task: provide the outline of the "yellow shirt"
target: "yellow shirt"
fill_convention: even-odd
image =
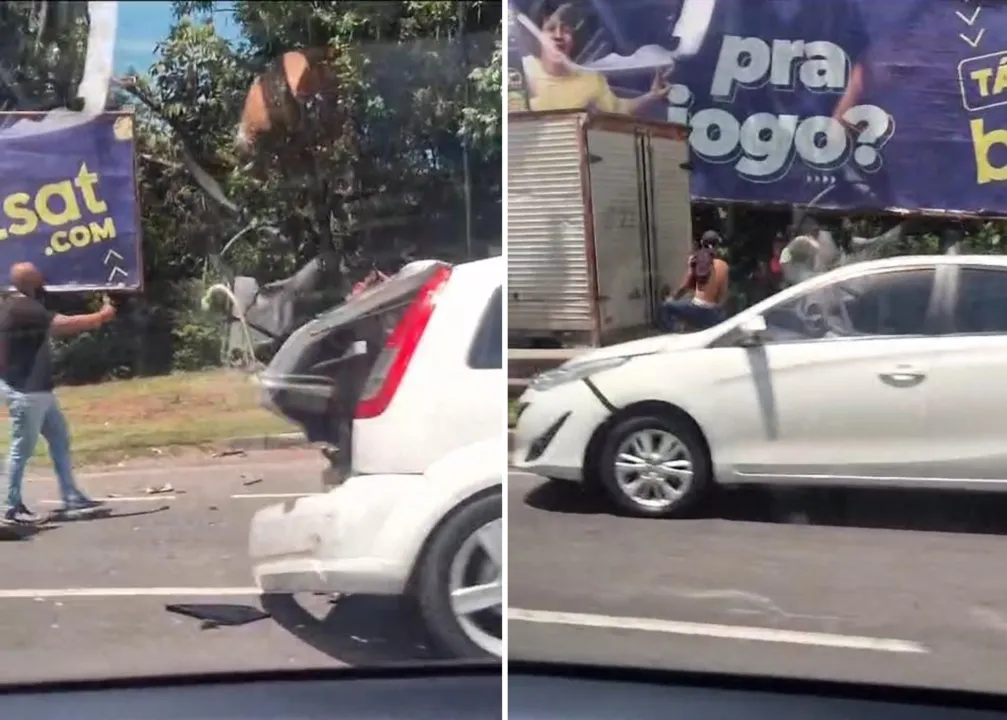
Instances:
[[[583,109],[592,108],[600,112],[629,113],[628,104],[613,93],[604,76],[597,72],[574,69],[570,74],[557,76],[546,72],[538,58],[530,57],[524,60],[531,93],[529,101],[530,109],[534,111]]]

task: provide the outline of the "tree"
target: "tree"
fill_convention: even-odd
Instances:
[[[86,47],[86,4],[67,2],[1,2],[0,7],[0,110],[29,110],[73,106]]]
[[[259,222],[277,227],[292,244],[290,253],[246,252],[244,268],[263,276],[281,276],[324,248],[333,248],[351,274],[365,272],[372,262],[396,261],[407,245],[420,254],[455,253],[464,248],[464,155],[470,164],[474,232],[484,243],[499,242],[501,205],[500,44],[501,3],[478,2],[326,2],[280,3],[237,2],[230,6],[243,38],[238,48],[228,46],[214,30],[215,2],[176,2],[179,22],[160,48],[160,57],[151,70],[151,86],[166,118],[178,129],[198,161],[220,180],[227,195]],[[317,101],[306,103],[295,133],[288,127],[262,141],[253,172],[248,172],[231,147],[237,115],[253,78],[286,51],[323,47],[331,74]]]
[[[219,360],[220,326],[199,309],[199,295],[209,271],[208,259],[250,222],[275,228],[274,233],[247,232],[225,260],[235,272],[253,275],[262,282],[284,277],[321,251],[333,257],[333,288],[340,292],[375,265],[395,266],[408,255],[460,259],[466,254],[466,228],[470,226],[476,255],[501,242],[501,2],[420,2],[405,0],[384,2],[231,2],[174,2],[176,21],[147,72],[137,72],[134,96],[115,96],[135,108],[146,291],[116,325],[100,334],[64,344],[58,363],[65,380],[95,380],[106,376],[193,368]],[[0,102],[9,108],[38,102],[50,107],[72,104],[86,49],[87,17],[72,14],[85,3],[7,3],[0,3]],[[328,84],[321,96],[299,104],[297,124],[262,139],[251,162],[234,148],[235,128],[251,83],[281,54],[316,47],[326,58]],[[228,42],[217,32],[214,20],[229,12],[238,28],[238,39]],[[194,169],[219,184],[224,203],[195,181]],[[16,82],[3,89],[6,68],[16,68]],[[466,188],[472,211],[466,223]]]

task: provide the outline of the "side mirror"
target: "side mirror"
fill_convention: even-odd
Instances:
[[[739,325],[738,329],[741,337],[741,344],[745,346],[749,346],[761,344],[768,332],[768,328],[765,319],[762,315],[757,315],[748,319]]]

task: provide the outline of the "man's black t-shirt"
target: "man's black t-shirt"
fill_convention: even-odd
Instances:
[[[0,302],[0,377],[12,388],[20,392],[48,392],[54,388],[52,358],[49,345],[49,331],[54,315],[35,299],[22,295],[13,295]]]

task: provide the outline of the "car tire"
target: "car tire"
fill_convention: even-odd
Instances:
[[[709,493],[712,485],[712,465],[707,448],[695,426],[687,418],[655,413],[631,416],[616,423],[608,433],[598,457],[596,472],[599,486],[621,514],[637,517],[660,518],[673,518],[687,516],[694,511]],[[680,443],[684,460],[691,464],[692,476],[688,482],[682,482],[680,493],[675,500],[663,504],[657,500],[645,501],[632,497],[623,487],[616,465],[617,458],[626,444],[636,437],[647,436],[670,437]]]
[[[436,529],[418,563],[415,578],[415,599],[419,616],[436,656],[458,659],[499,659],[498,655],[485,649],[470,636],[452,607],[451,588],[452,568],[456,558],[476,532],[493,522],[502,523],[502,490],[485,494],[468,501],[457,509]],[[480,627],[485,626],[489,633],[501,639],[504,620],[502,606],[494,610],[481,611],[477,619]]]

